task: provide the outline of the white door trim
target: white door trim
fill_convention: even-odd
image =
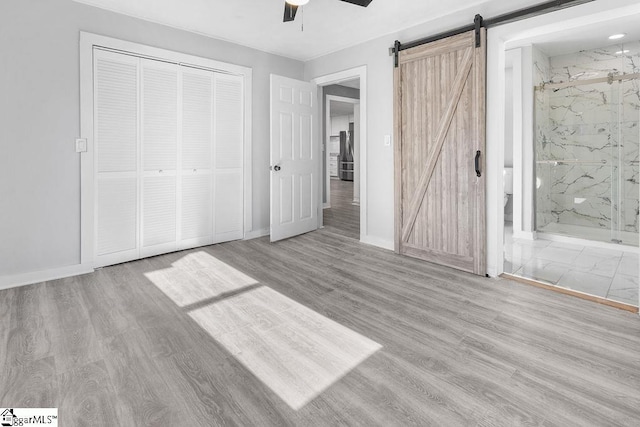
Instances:
[[[360,153],[359,157],[360,173],[360,241],[368,241],[368,228],[367,205],[368,198],[367,191],[368,186],[367,173],[367,66],[361,66],[315,78],[311,81],[320,87],[339,83],[357,78],[360,80]],[[323,206],[322,199],[322,188],[320,188],[319,195],[319,206]],[[325,101],[322,98],[322,91],[318,90],[320,103]],[[320,208],[319,221],[323,221],[322,214],[322,210]]]
[[[328,148],[331,136],[331,127],[330,104],[331,101],[336,101],[354,104],[360,104],[360,100],[358,99],[333,95],[325,95],[325,137],[324,145],[325,149],[324,151],[325,163],[325,169],[324,173],[325,177],[326,193],[326,203],[324,207],[330,207],[330,186],[329,153]],[[354,163],[354,181],[356,178],[355,172],[357,169]],[[361,159],[358,159],[358,166]],[[355,107],[354,109],[354,115],[355,113]]]
[[[252,68],[245,67],[186,54],[85,32],[80,32],[80,137],[87,140],[87,151],[81,154],[81,265],[94,266],[94,245],[95,241],[94,224],[95,213],[93,202],[95,196],[94,175],[94,127],[93,59],[93,48],[97,47],[146,58],[157,59],[218,72],[243,76],[244,86],[244,234],[252,233],[252,94]]]

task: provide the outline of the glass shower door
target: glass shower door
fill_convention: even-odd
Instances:
[[[535,98],[542,102],[536,109],[536,128],[538,136],[536,144],[537,177],[536,182],[536,209],[537,231],[545,233],[559,234],[593,240],[610,241],[613,237],[613,230],[618,224],[616,217],[619,210],[613,184],[618,178],[617,162],[619,141],[619,106],[617,89],[607,81],[594,82],[576,81],[565,85],[552,85],[543,89],[546,93]]]

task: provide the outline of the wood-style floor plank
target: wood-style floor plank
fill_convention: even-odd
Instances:
[[[59,407],[59,418],[64,425],[70,425],[115,427],[129,424],[128,420],[121,420],[117,417],[114,405],[116,401],[114,397],[115,393],[105,362],[101,360],[74,369],[59,375],[58,382],[60,392]]]
[[[15,367],[28,365],[41,359],[52,355],[52,327],[51,323],[52,301],[47,299],[45,282],[33,285],[22,287],[14,290],[9,323],[9,329],[6,340],[3,345],[6,349],[5,367]],[[7,324],[6,319],[3,323]]]
[[[637,426],[640,419],[640,317],[627,312],[507,280],[482,278],[358,243],[356,228],[342,229],[349,221],[338,221],[324,229],[273,244],[267,238],[232,242],[170,254],[101,269],[88,275],[0,292],[0,406],[58,406],[65,426],[98,425],[201,425],[322,426],[326,425],[399,426],[502,426],[525,425],[564,426]],[[359,356],[358,345],[373,342],[381,347],[364,357]],[[313,392],[309,400],[299,399],[290,387]],[[344,373],[339,363],[358,360]],[[294,409],[292,399],[303,405]]]
[[[56,366],[55,361],[53,356],[47,356],[36,361],[13,366],[5,365],[0,378],[0,407],[52,407],[57,406],[59,401]]]
[[[353,181],[343,181],[333,177],[330,181],[330,203],[331,207],[323,210],[323,215],[324,227],[331,232],[356,239],[360,239],[360,206],[353,204],[353,193],[354,185]]]
[[[93,325],[86,320],[90,317],[89,312],[80,296],[83,287],[77,285],[77,279],[63,279],[46,283],[46,294],[48,299],[52,301],[50,318],[52,350],[55,357],[57,372],[61,374],[81,366],[97,361],[101,359],[101,350]]]

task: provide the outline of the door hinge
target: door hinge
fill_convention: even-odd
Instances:
[[[477,14],[474,19],[475,31],[475,47],[477,48],[481,47],[481,29],[483,25],[483,17],[479,14]]]

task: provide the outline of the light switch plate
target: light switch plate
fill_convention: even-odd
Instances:
[[[80,138],[75,140],[76,152],[80,153],[81,152],[86,152],[87,150],[87,140],[83,138]]]
[[[384,135],[384,146],[391,146],[391,135]]]

